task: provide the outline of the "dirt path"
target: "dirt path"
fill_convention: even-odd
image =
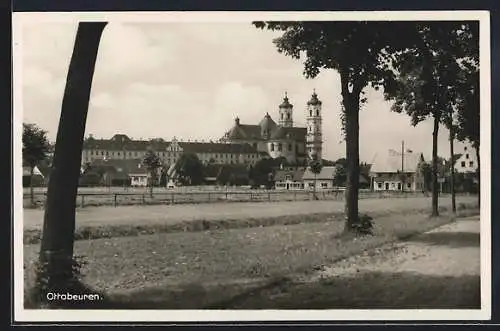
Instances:
[[[77,226],[88,225],[123,224],[154,223],[173,223],[198,219],[213,220],[273,217],[302,214],[319,213],[342,212],[344,207],[343,201],[295,201],[291,202],[263,202],[227,203],[188,205],[125,206],[113,207],[91,207],[78,210],[76,214]],[[399,211],[430,208],[431,202],[430,198],[422,197],[412,197],[410,198],[378,199],[363,199],[359,201],[360,209],[363,212]],[[43,210],[23,209],[23,219],[25,229],[40,228],[43,220]],[[477,198],[473,196],[457,197],[457,203],[475,203]],[[451,205],[450,198],[440,198],[440,206],[447,206]]]
[[[480,277],[479,216],[460,220],[403,242],[390,245],[347,259],[309,275],[300,277],[287,284],[251,296],[226,308],[310,309],[341,308],[345,309],[374,308],[396,309],[400,308],[429,309],[439,308],[444,309],[461,308],[480,309]]]

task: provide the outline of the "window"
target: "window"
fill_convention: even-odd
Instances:
[[[288,144],[288,151],[292,151],[292,144]]]
[[[92,151],[91,150],[90,155],[94,155],[94,152]]]
[[[323,183],[325,182],[321,183],[321,188],[327,188],[327,183]]]
[[[461,167],[465,167],[466,165],[465,161],[462,161],[461,163]]]
[[[291,175],[286,175],[285,178],[285,180],[290,181],[292,179]]]
[[[469,154],[466,154],[466,159],[469,159]]]
[[[382,183],[378,183],[378,188],[381,189],[382,189]]]
[[[407,183],[407,188],[411,188],[411,183]]]
[[[270,145],[270,150],[273,151],[274,151],[274,145],[272,142]]]
[[[257,148],[257,143],[253,143],[253,147],[256,148]]]
[[[279,143],[278,146],[278,151],[282,151],[282,143]]]
[[[281,120],[285,119],[284,118],[284,114],[282,112],[281,114]]]
[[[312,117],[312,109],[310,109],[309,112],[310,117]]]
[[[104,155],[104,151],[101,151],[101,155]]]
[[[474,166],[474,162],[472,161],[469,162],[469,167],[473,167]]]
[[[291,119],[290,118],[290,113],[287,113],[287,120]]]
[[[120,152],[117,152],[117,156],[120,156]]]
[[[308,186],[310,187],[314,187],[314,183],[309,183]]]
[[[401,183],[399,183],[397,184],[398,190],[401,190]]]
[[[317,109],[316,112],[316,116],[319,116],[319,109]]]

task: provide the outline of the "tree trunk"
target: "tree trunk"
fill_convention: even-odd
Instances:
[[[434,115],[434,120],[432,141],[432,209],[431,216],[435,217],[439,216],[438,205],[438,193],[439,189],[438,184],[438,139],[439,123],[440,121],[439,116]]]
[[[359,184],[359,105],[359,96],[361,89],[355,86],[352,93],[345,93],[346,85],[343,88],[343,99],[345,111],[345,123],[346,145],[347,171],[345,208],[347,213],[346,218],[345,231],[353,231],[356,225],[359,221],[358,194]]]
[[[34,198],[34,190],[33,186],[34,172],[34,166],[30,166],[30,203],[32,207],[35,205]]]
[[[153,179],[153,174],[151,174],[150,179],[150,197],[152,200],[153,196],[153,184],[154,186]]]
[[[456,212],[456,204],[455,187],[455,183],[454,176],[455,178],[454,169],[455,160],[454,157],[454,131],[452,127],[451,127],[449,132],[450,136],[449,138],[450,144],[450,153],[451,157],[450,166],[450,189],[451,197],[452,209],[452,213],[455,214]]]
[[[313,195],[313,199],[316,200],[316,173],[314,173],[314,180]]]
[[[76,201],[80,171],[82,149],[91,88],[100,39],[107,22],[85,22],[79,24],[76,36],[71,60],[68,71],[66,84],[63,98],[55,148],[51,176],[48,186],[40,254],[39,258],[44,270],[39,272],[44,274],[47,279],[48,291],[62,292],[69,287],[73,273],[71,269],[72,265],[74,238]]]

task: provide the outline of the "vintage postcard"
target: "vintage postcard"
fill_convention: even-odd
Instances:
[[[491,317],[490,148],[490,37],[489,12],[483,11],[372,12],[207,12],[13,13],[14,90],[15,284],[15,321],[121,321],[128,322],[319,321],[487,320]]]

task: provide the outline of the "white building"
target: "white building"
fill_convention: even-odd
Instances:
[[[475,149],[469,146],[464,146],[462,154],[458,157],[455,163],[454,168],[457,173],[475,173],[478,168],[478,162],[476,153]]]
[[[281,169],[276,172],[274,177],[275,185],[276,190],[304,190],[304,184],[303,177],[305,170],[303,167],[298,169]]]
[[[388,150],[387,152],[377,153],[373,159],[370,171],[371,187],[374,191],[417,191],[422,190],[423,184],[423,178],[419,171],[419,165],[421,161],[421,154],[409,151],[405,151],[404,155],[393,150]]]
[[[306,170],[302,178],[304,183],[305,189],[309,190],[313,190],[316,181],[316,190],[325,189],[335,189],[334,180],[335,179],[336,167],[334,166],[326,166],[321,168],[321,172],[316,175],[311,171],[309,167]]]

